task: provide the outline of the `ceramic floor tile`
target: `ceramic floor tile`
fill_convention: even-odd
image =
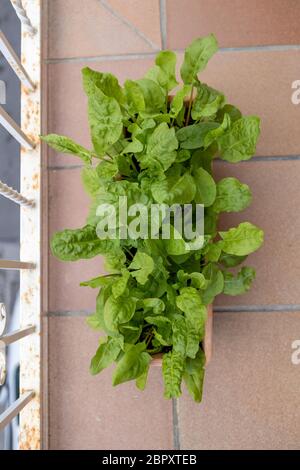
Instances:
[[[212,360],[207,369],[204,387],[204,398],[202,404],[194,404],[186,394],[179,399],[179,433],[181,449],[238,450],[251,450],[260,449],[281,450],[285,449],[299,450],[300,416],[299,398],[300,378],[300,365],[294,365],[291,360],[293,341],[300,338],[300,313],[266,313],[226,314],[222,313],[215,315],[213,343],[214,348]]]
[[[89,362],[97,347],[98,341],[98,333],[90,330],[82,318],[49,318],[49,385],[50,449],[64,450],[81,449],[171,449],[173,445],[172,422],[172,403],[162,398],[163,388],[160,368],[151,368],[147,389],[143,392],[137,390],[134,383],[127,383],[115,388],[111,384],[112,368],[96,376],[91,376],[89,372]]]

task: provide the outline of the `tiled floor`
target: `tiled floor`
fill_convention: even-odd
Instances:
[[[120,79],[141,77],[151,64],[157,50],[163,47],[176,48],[180,60],[183,48],[195,37],[214,32],[219,39],[221,50],[210,63],[201,79],[223,90],[230,101],[238,105],[245,114],[256,113],[262,117],[262,136],[254,160],[233,166],[220,162],[215,163],[216,176],[234,175],[250,185],[253,191],[253,205],[242,214],[223,216],[223,227],[247,218],[266,229],[266,242],[262,250],[250,258],[257,271],[257,278],[253,291],[239,298],[219,298],[216,303],[214,335],[214,357],[208,369],[203,405],[195,406],[185,394],[174,407],[162,398],[162,386],[159,369],[152,372],[147,391],[142,395],[130,384],[114,390],[110,384],[111,370],[99,377],[90,377],[88,371],[89,359],[97,344],[97,336],[84,325],[84,316],[94,308],[95,295],[91,290],[79,287],[79,282],[103,272],[102,260],[73,263],[60,263],[49,254],[49,448],[61,449],[86,448],[145,448],[166,449],[178,445],[184,449],[249,449],[299,449],[300,424],[299,411],[300,367],[291,364],[291,342],[300,338],[300,263],[299,259],[300,241],[299,197],[300,175],[300,107],[291,103],[291,83],[300,78],[300,2],[296,0],[133,0],[85,0],[83,9],[79,0],[48,0],[48,29],[43,36],[48,46],[45,61],[48,84],[46,91],[48,104],[47,131],[68,135],[84,145],[90,146],[86,115],[86,100],[81,87],[81,68],[87,65],[97,70],[113,72]],[[49,235],[60,228],[81,226],[84,222],[88,208],[88,199],[80,186],[80,166],[75,158],[49,152]],[[172,426],[175,412],[179,426]]]

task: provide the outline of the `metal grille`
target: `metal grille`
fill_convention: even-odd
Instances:
[[[21,232],[20,237],[20,261],[0,259],[0,270],[15,269],[20,270],[20,329],[9,334],[5,334],[6,312],[5,305],[0,303],[0,384],[5,382],[6,374],[6,350],[8,345],[20,340],[20,397],[5,412],[0,415],[0,430],[20,414],[20,434],[19,439],[20,449],[40,449],[40,372],[41,330],[40,326],[41,310],[41,214],[40,203],[41,181],[41,155],[39,137],[41,130],[41,94],[40,90],[41,68],[40,26],[41,22],[40,0],[10,0],[22,24],[22,52],[20,60],[3,33],[0,30],[0,50],[18,77],[22,85],[21,98],[21,126],[17,125],[0,105],[0,123],[21,145],[21,189],[19,193],[4,182],[0,181],[0,194],[4,197],[8,198],[21,206],[20,219]]]

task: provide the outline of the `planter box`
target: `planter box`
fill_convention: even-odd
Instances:
[[[213,323],[213,308],[212,304],[207,306],[207,311],[208,315],[207,318],[205,336],[203,343],[203,346],[206,357],[206,365],[210,362],[212,355],[212,345]],[[157,367],[161,367],[162,365],[162,353],[153,355],[152,361],[151,362],[151,366]]]

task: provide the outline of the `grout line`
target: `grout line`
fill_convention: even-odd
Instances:
[[[178,399],[172,399],[172,410],[173,430],[173,446],[174,450],[180,450],[180,442],[179,423],[178,403]]]
[[[84,165],[80,164],[75,164],[73,165],[52,166],[48,166],[47,169],[51,171],[53,170],[57,171],[58,170],[68,170],[79,169],[84,167]]]
[[[44,61],[48,64],[57,63],[80,62],[103,61],[135,60],[155,57],[157,52],[160,50],[157,46],[156,52],[131,53],[94,56],[69,57],[67,58],[49,58]],[[235,52],[247,52],[270,51],[279,51],[300,50],[300,45],[267,45],[265,46],[254,46],[236,47],[220,48],[219,51],[220,53]],[[184,53],[184,49],[174,49],[174,52],[179,53]],[[164,34],[162,29],[161,31],[162,35],[165,34],[164,40],[166,41],[167,30]],[[161,26],[166,28],[166,23],[164,27],[164,25]]]
[[[98,0],[98,1],[102,6],[104,8],[111,13],[111,14],[125,25],[137,35],[149,46],[153,49],[155,50],[159,49],[158,46],[141,31],[128,20],[124,17],[118,13],[104,0]]]
[[[161,41],[162,49],[166,49],[167,45],[167,17],[166,4],[166,0],[160,0],[159,4],[160,16],[160,25],[161,37]]]
[[[46,64],[67,63],[93,62],[121,61],[132,60],[143,60],[156,57],[157,52],[159,52],[158,48],[156,52],[134,53],[111,55],[90,56],[82,57],[56,58],[49,58],[45,60]]]
[[[253,162],[282,161],[299,161],[300,159],[300,155],[284,155],[282,156],[254,156],[251,158],[247,160],[242,160],[235,163],[247,163],[252,161]],[[232,162],[226,161],[219,157],[218,157],[213,160],[219,162],[232,164]]]
[[[213,309],[214,313],[223,313],[227,312],[234,313],[234,312],[239,313],[250,312],[248,313],[255,312],[259,313],[278,312],[300,312],[300,304],[273,304],[268,305],[236,305],[230,306],[214,306]]]
[[[239,163],[256,162],[260,162],[283,161],[300,161],[300,155],[287,155],[285,156],[255,156],[248,160],[246,160],[238,162]],[[67,170],[80,169],[84,167],[84,165],[80,164],[73,164],[75,165],[70,165],[52,166],[50,165],[46,168],[50,171]],[[232,164],[232,162],[228,162],[219,158],[215,158],[214,160],[215,162],[219,162],[227,164]]]
[[[223,53],[224,52],[243,52],[270,51],[281,51],[296,50],[300,50],[300,45],[259,45],[255,46],[251,46],[233,47],[229,47],[219,48],[219,51]]]
[[[80,310],[76,311],[49,311],[44,313],[43,316],[52,317],[75,317],[73,318],[80,317],[86,317],[92,314],[92,311],[84,310]]]
[[[248,305],[216,306],[213,307],[214,313],[233,313],[262,312],[266,313],[279,312],[300,312],[300,304],[271,304],[269,305]],[[52,317],[86,317],[93,313],[92,311],[86,310],[68,310],[66,311],[53,311],[45,312],[43,316]]]

